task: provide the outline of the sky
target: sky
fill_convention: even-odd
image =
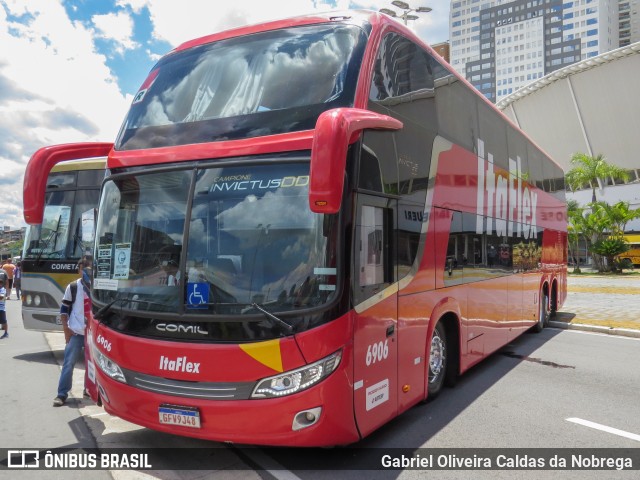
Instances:
[[[0,0],[0,206],[0,227],[18,228],[26,226],[22,213],[22,191],[24,171],[31,155],[41,147],[62,143],[92,141],[113,141],[134,95],[157,60],[184,41],[235,27],[304,14],[334,10],[394,8],[389,0],[238,0],[225,2],[221,0]],[[407,2],[413,7],[427,6],[432,10],[408,25],[427,43],[438,43],[448,40],[449,0],[412,1]]]

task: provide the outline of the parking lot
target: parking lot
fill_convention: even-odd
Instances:
[[[570,274],[568,281],[568,297],[551,326],[576,328],[607,333],[613,333],[628,336],[640,336],[640,274],[608,275],[598,275],[588,274],[580,275]]]

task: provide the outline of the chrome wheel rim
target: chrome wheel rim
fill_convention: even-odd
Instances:
[[[444,367],[446,358],[445,345],[444,341],[435,330],[431,343],[429,363],[430,373],[429,383],[432,383],[437,380]]]

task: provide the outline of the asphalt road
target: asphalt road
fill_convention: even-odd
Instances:
[[[168,435],[141,428],[105,414],[103,410],[86,400],[75,400],[60,408],[52,408],[59,372],[56,357],[60,358],[63,340],[62,334],[48,334],[49,344],[42,333],[22,330],[18,301],[7,301],[11,337],[0,342],[0,399],[4,408],[0,417],[0,448],[135,447],[194,448],[189,451],[191,465],[202,470],[184,471],[168,457],[160,469],[142,472],[122,471],[65,471],[64,479],[84,478],[148,479],[251,478],[301,479],[362,478],[364,471],[341,469],[358,465],[367,468],[366,455],[373,448],[392,452],[394,448],[554,448],[640,448],[640,418],[637,407],[640,394],[640,339],[549,329],[539,334],[526,334],[464,375],[454,389],[448,389],[435,401],[412,409],[352,447],[331,449],[244,449]],[[367,478],[395,479],[432,478],[531,478],[578,479],[637,478],[637,472],[584,471],[454,471],[366,471]],[[0,478],[61,478],[61,471],[10,472],[0,469]],[[79,399],[82,391],[82,372],[78,366],[73,393]],[[335,466],[335,470],[312,470],[313,465]]]
[[[2,406],[0,416],[0,448],[22,449],[67,448],[95,448],[97,444],[90,430],[78,411],[78,403],[71,401],[66,407],[52,408],[52,401],[56,394],[60,369],[45,338],[42,333],[25,331],[22,327],[20,302],[13,295],[11,300],[5,301],[9,328],[9,338],[0,340],[0,405]],[[0,468],[0,478],[15,479],[53,479],[60,478],[62,472],[50,471],[4,471]],[[66,480],[87,479],[87,472],[79,471],[70,471],[63,473]],[[108,479],[112,478],[107,471],[91,472],[91,479]],[[58,334],[60,343],[65,343],[62,334]],[[80,377],[76,371],[76,378]]]

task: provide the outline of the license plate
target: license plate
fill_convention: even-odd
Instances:
[[[199,412],[197,408],[169,405],[159,405],[159,422],[162,424],[175,425],[193,428],[201,428]]]

